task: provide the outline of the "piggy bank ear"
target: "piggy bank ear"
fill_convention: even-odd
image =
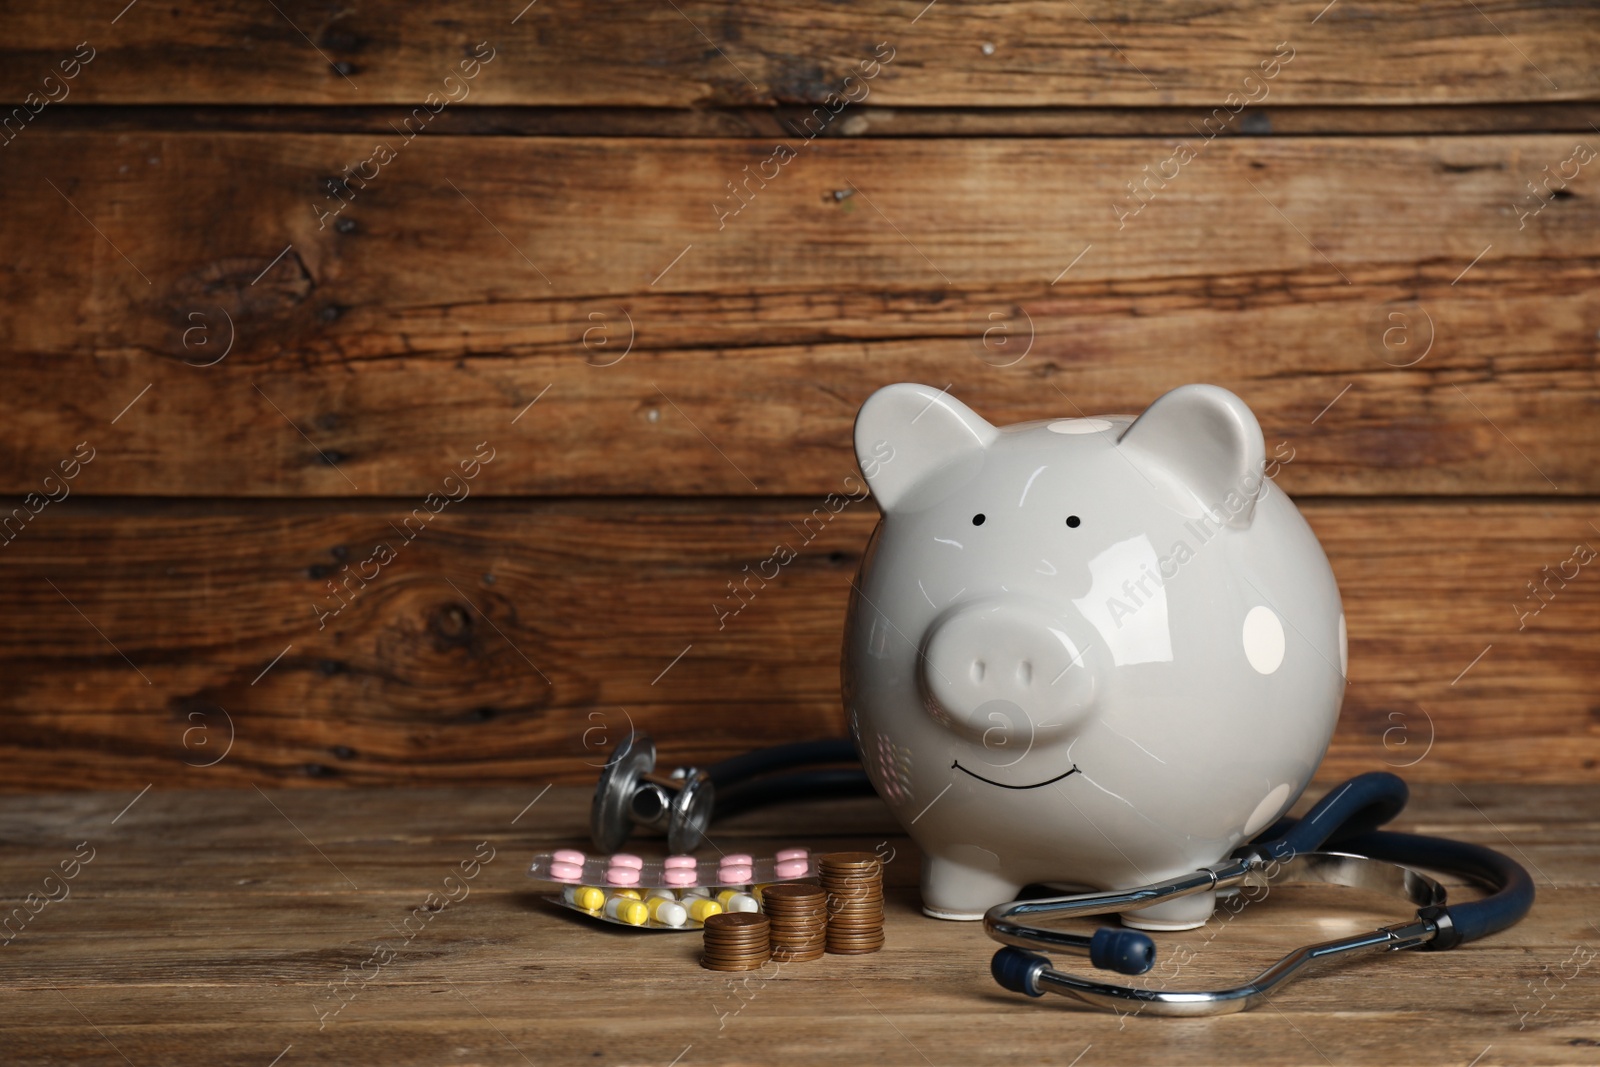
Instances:
[[[1264,478],[1265,454],[1263,436],[1257,420],[1242,400],[1231,392],[1213,385],[1195,384],[1180,387],[1161,396],[1123,432],[1118,445],[1150,480],[1173,493],[1186,513],[1198,517],[1201,513],[1238,528],[1249,527]]]
[[[982,467],[985,451],[1000,432],[970,408],[941,390],[919,384],[903,383],[882,388],[865,401],[855,422],[854,437],[857,459],[881,511],[911,510],[932,504],[970,479]]]

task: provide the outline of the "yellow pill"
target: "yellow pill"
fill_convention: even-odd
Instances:
[[[612,891],[612,896],[638,900],[643,900],[642,894],[638,890],[625,888],[626,889],[617,889]]]
[[[571,900],[578,907],[593,911],[598,910],[604,905],[605,897],[603,890],[589,885],[573,888]]]
[[[716,892],[715,899],[726,908],[730,899],[734,896],[740,894],[741,890],[729,888],[725,888]]]
[[[706,898],[695,898],[687,903],[689,916],[697,922],[703,922],[708,918],[723,912],[723,906],[717,901]]]
[[[645,924],[649,918],[649,909],[642,901],[630,899],[619,904],[616,917],[628,924],[637,926]]]

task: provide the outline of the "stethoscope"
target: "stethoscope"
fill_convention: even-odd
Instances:
[[[1219,865],[1132,889],[1012,901],[990,909],[983,921],[986,934],[1004,945],[991,960],[991,974],[1003,988],[1035,998],[1049,991],[1116,1012],[1174,1016],[1210,1016],[1247,1010],[1299,975],[1354,954],[1412,949],[1448,950],[1506,929],[1526,916],[1536,896],[1531,878],[1519,864],[1491,849],[1441,838],[1377,830],[1401,812],[1410,796],[1404,781],[1387,771],[1358,775],[1334,789],[1299,820],[1283,818]],[[1030,924],[1044,917],[1056,920],[1145,909],[1160,902],[1207,891],[1227,892],[1309,882],[1380,891],[1416,906],[1414,918],[1363,933],[1296,948],[1246,983],[1217,991],[1174,991],[1115,984],[1057,970],[1050,958],[1033,949],[1088,957],[1093,968],[1134,976],[1148,972],[1157,959],[1154,942],[1140,931],[1106,926],[1088,937]],[[657,776],[653,742],[636,734],[620,744],[603,770],[591,810],[591,830],[597,849],[615,852],[637,825],[664,831],[673,852],[689,852],[702,841],[716,802],[717,812],[804,797],[872,792],[860,768],[789,772],[800,766],[857,760],[849,740],[810,742],[754,751],[702,770],[687,768]],[[1449,904],[1445,887],[1413,866],[1460,878],[1488,890],[1481,900]]]

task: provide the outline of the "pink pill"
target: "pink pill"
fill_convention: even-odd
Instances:
[[[558,849],[552,855],[552,859],[557,862],[582,865],[585,861],[586,857],[583,852],[572,849]]]
[[[752,880],[753,870],[751,866],[723,866],[719,868],[718,877],[719,881],[728,884],[736,884],[740,885],[747,884]]]
[[[635,855],[627,854],[616,854],[611,857],[609,862],[612,867],[621,867],[639,870],[643,867],[643,860]]]
[[[799,860],[791,860],[778,863],[775,868],[776,873],[779,878],[795,878],[803,876],[807,873],[808,865],[807,860],[801,859]]]
[[[775,859],[780,862],[792,860],[802,860],[808,858],[808,850],[801,848],[792,848],[778,851],[775,856]]]
[[[582,877],[583,869],[581,865],[561,862],[550,863],[549,872],[551,878],[564,881],[577,881]]]
[[[667,869],[687,868],[691,869],[696,867],[698,862],[693,856],[687,855],[672,855],[665,858],[663,866]]]
[[[638,870],[628,867],[613,866],[606,871],[606,880],[612,885],[634,885],[640,880],[640,874]]]
[[[664,871],[663,878],[669,885],[680,886],[694,885],[697,880],[697,873],[693,868],[670,868]]]
[[[753,861],[752,857],[748,854],[731,854],[721,857],[718,865],[722,867],[737,866],[744,867],[752,865]]]

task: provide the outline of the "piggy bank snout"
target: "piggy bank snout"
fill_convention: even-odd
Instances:
[[[1071,725],[1083,717],[1094,698],[1096,683],[1085,641],[1074,639],[1066,622],[1039,606],[1024,602],[1002,601],[971,604],[941,618],[928,630],[920,669],[933,716],[975,735],[984,735],[1001,722],[1015,727],[1019,718],[1033,729],[1052,729]]]

